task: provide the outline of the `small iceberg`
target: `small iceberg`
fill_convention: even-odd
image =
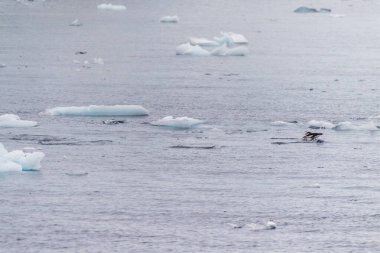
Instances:
[[[115,105],[111,106],[99,105],[92,105],[88,106],[81,106],[61,107],[57,107],[45,110],[45,113],[49,115],[60,116],[141,116],[148,115],[148,110],[143,107],[139,105]]]
[[[189,40],[190,44],[195,45],[209,47],[214,47],[219,46],[219,43],[213,40],[205,39],[207,38],[202,38],[190,37]]]
[[[196,126],[200,124],[204,123],[204,121],[197,119],[186,117],[179,117],[175,118],[172,116],[167,116],[157,121],[154,121],[150,123],[151,125],[160,126],[170,127],[175,128],[188,129]]]
[[[321,10],[314,9],[316,8],[311,8],[303,6],[300,7],[293,11],[296,13],[330,13],[331,11],[331,9],[323,8],[319,9]]]
[[[222,37],[214,37],[214,40],[218,42],[220,46],[221,45],[226,44],[229,46],[231,46],[235,44],[248,44],[248,41],[243,35],[234,33],[232,32],[221,32]]]
[[[5,68],[7,65],[3,63],[0,63],[0,68]]]
[[[80,19],[75,19],[75,20],[71,22],[70,26],[82,26],[82,23],[78,20]]]
[[[179,21],[179,17],[175,15],[176,16],[165,16],[160,18],[160,22],[163,23],[178,23]]]
[[[211,53],[197,45],[194,46],[189,43],[179,45],[176,49],[176,55],[183,55],[202,56],[209,56],[210,54]]]
[[[21,120],[20,117],[14,114],[3,114],[5,115],[0,115],[0,128],[20,128],[33,127],[37,126],[37,122],[33,121]]]
[[[126,10],[126,7],[123,5],[114,5],[110,3],[107,4],[105,3],[101,4],[100,3],[97,7],[98,9],[103,10],[110,10],[121,11]]]
[[[246,47],[242,46],[241,46],[230,48],[225,44],[219,47],[218,47],[211,51],[211,55],[218,56],[244,56],[248,54],[248,50]]]
[[[43,152],[35,152],[31,151],[25,152],[21,150],[16,150],[9,152],[6,150],[2,143],[0,143],[0,172],[19,171],[17,172],[24,171],[38,171],[41,167],[41,162],[45,155]]]

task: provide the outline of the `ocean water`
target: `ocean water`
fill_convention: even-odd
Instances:
[[[116,0],[111,3],[126,5],[126,11],[103,11],[96,8],[103,1],[93,0],[42,0],[27,1],[1,0],[0,5],[0,62],[7,65],[0,69],[0,114],[15,113],[23,119],[38,121],[39,127],[20,129],[0,129],[0,141],[10,150],[33,146],[46,154],[40,172],[0,173],[0,252],[302,252],[380,252],[380,172],[379,167],[380,133],[363,128],[344,131],[329,129],[310,130],[322,132],[324,143],[303,143],[301,139],[308,127],[307,122],[314,119],[337,123],[347,121],[359,126],[371,122],[380,126],[380,121],[368,117],[380,115],[380,91],[378,82],[380,75],[380,3],[375,0],[317,0],[158,1]],[[175,48],[192,36],[211,38],[219,35],[220,31],[230,31],[244,35],[249,41],[249,54],[244,57],[196,57],[175,55]],[[66,117],[38,114],[48,108],[59,106],[84,106],[93,105],[140,104],[150,111],[149,117],[112,117],[118,120],[126,120],[124,124],[106,125],[101,122],[111,117]],[[147,124],[169,115],[193,117],[207,122],[203,125],[190,130],[177,130]],[[346,14],[341,18],[331,17],[329,13],[297,14],[292,11],[303,5],[318,8],[331,8],[333,14]],[[277,224],[276,230],[233,228],[229,223],[265,225],[269,219]],[[180,22],[176,24],[161,24],[159,17],[178,14]],[[273,121],[298,121],[284,126],[272,125]],[[68,26],[76,18],[84,24],[78,27]],[[102,57],[104,65],[94,64],[92,59]],[[79,56],[76,51],[87,51]]]

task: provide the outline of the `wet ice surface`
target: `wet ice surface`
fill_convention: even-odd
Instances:
[[[120,12],[103,11],[96,8],[102,1],[0,1],[0,62],[7,66],[0,69],[1,106],[0,114],[11,113],[39,123],[39,127],[18,129],[0,129],[0,141],[10,150],[34,147],[46,153],[40,172],[0,173],[0,252],[215,252],[376,252],[380,250],[380,175],[378,167],[380,132],[363,130],[337,131],[330,129],[314,130],[323,133],[324,144],[300,142],[308,125],[296,124],[277,126],[270,123],[277,121],[306,123],[312,120],[359,123],[360,119],[380,114],[378,82],[379,72],[379,3],[375,1],[313,1],[313,6],[303,1],[195,1],[164,2],[118,1],[112,3],[127,5],[127,10]],[[177,57],[173,49],[189,36],[208,38],[221,31],[232,31],[245,35],[250,42],[248,55],[244,57]],[[140,117],[55,117],[38,113],[57,106],[86,106],[91,104],[102,105],[130,104],[143,105],[151,115]],[[207,120],[208,128],[177,130],[152,126],[148,123],[168,115],[180,115]],[[304,4],[313,8],[331,8],[333,13],[346,13],[345,18],[332,19],[329,14],[299,15],[292,11]],[[168,13],[177,13],[182,21],[174,26],[163,26],[156,19]],[[275,230],[235,229],[228,224],[265,226],[270,219],[278,225]],[[300,141],[294,144],[274,145],[272,138],[286,138],[282,142]],[[125,120],[124,124],[106,125],[103,120]],[[77,18],[86,25],[78,27],[67,26]],[[104,65],[91,64],[95,56],[104,59]],[[182,144],[192,148],[171,148]],[[82,55],[75,55],[76,51],[87,51]],[[82,66],[73,61],[89,62]]]

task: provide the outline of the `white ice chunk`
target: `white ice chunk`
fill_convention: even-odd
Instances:
[[[272,124],[270,125],[277,126],[286,126],[293,125],[292,123],[283,121],[275,121],[270,123]]]
[[[246,47],[242,46],[241,46],[230,48],[225,44],[219,47],[218,47],[211,51],[211,55],[218,56],[244,56],[248,54],[248,50]]]
[[[175,118],[172,116],[167,116],[157,121],[151,122],[152,125],[159,126],[164,126],[176,128],[181,128],[186,129],[191,128],[203,123],[204,121],[197,119],[186,117],[179,117]]]
[[[363,131],[375,131],[380,130],[379,127],[377,127],[375,123],[371,121],[360,125],[358,124],[353,124],[352,122],[346,121],[345,122],[341,122],[336,125],[333,129],[337,130],[338,131],[348,131],[352,130]]]
[[[30,171],[39,170],[41,167],[41,162],[45,155],[43,152],[30,152],[26,153],[21,150],[17,150],[9,152],[5,149],[2,143],[0,143],[0,172],[11,171]]]
[[[277,226],[275,222],[271,220],[269,220],[266,225],[266,229],[271,230],[272,229],[276,229]]]
[[[176,54],[179,55],[185,55],[202,56],[206,56],[211,55],[209,54],[211,53],[197,45],[194,46],[189,43],[179,45],[176,49]]]
[[[225,44],[228,46],[231,46],[235,44],[248,44],[248,41],[243,35],[234,33],[232,32],[221,32],[222,37],[214,37],[214,40],[218,42],[220,45]]]
[[[310,126],[308,127],[315,128],[322,128],[331,129],[335,127],[336,125],[332,123],[327,121],[322,121],[312,120],[307,123]]]
[[[179,18],[176,14],[175,16],[165,16],[160,18],[160,22],[163,23],[177,23],[179,22]]]
[[[84,106],[76,107],[78,106],[64,107],[57,107],[45,110],[45,113],[49,115],[53,115],[57,116],[61,115],[72,116],[139,116],[148,115],[148,110],[143,107],[139,105],[116,105],[112,106],[96,105],[91,105],[89,106]]]
[[[209,47],[218,46],[219,44],[219,43],[213,40],[205,39],[207,38],[202,38],[190,37],[189,40],[190,44],[194,45],[205,46]]]
[[[104,65],[104,60],[101,58],[94,58],[93,60],[95,64]]]
[[[126,10],[126,7],[123,5],[114,5],[110,3],[107,4],[105,3],[101,4],[100,3],[97,7],[98,9],[105,10],[115,10],[117,11]]]
[[[3,114],[5,115],[0,115],[0,128],[17,128],[32,127],[37,126],[37,122],[33,121],[21,120],[18,115],[12,114]]]
[[[80,19],[76,19],[73,21],[72,22],[70,25],[71,26],[82,26],[82,23],[78,20]]]

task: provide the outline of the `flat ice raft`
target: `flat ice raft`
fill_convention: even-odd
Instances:
[[[176,118],[172,116],[167,116],[159,120],[151,122],[150,124],[157,126],[162,126],[176,128],[186,129],[191,128],[203,123],[203,121],[201,120],[188,117],[178,117]]]
[[[21,150],[16,150],[9,152],[5,149],[2,143],[0,143],[0,172],[17,171],[35,171],[40,169],[41,165],[41,161],[46,155],[42,152],[25,152]]]
[[[46,114],[50,115],[59,116],[141,116],[148,115],[148,110],[143,107],[139,105],[119,105],[109,106],[99,105],[101,106],[93,105],[88,106],[78,107],[77,106],[65,107],[57,107],[46,110]]]
[[[32,127],[37,126],[37,122],[33,121],[21,120],[18,115],[12,114],[3,114],[5,115],[0,115],[0,128],[19,128]]]
[[[112,10],[121,11],[126,10],[126,7],[123,5],[114,5],[110,3],[106,4],[107,3],[102,3],[104,4],[100,4],[96,7],[99,9],[104,10]]]

